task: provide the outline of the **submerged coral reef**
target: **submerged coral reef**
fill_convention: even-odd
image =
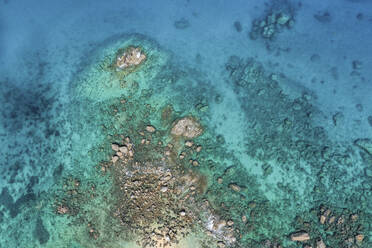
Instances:
[[[352,144],[336,144],[328,138],[323,128],[315,125],[312,118],[319,112],[311,103],[312,92],[304,92],[296,98],[289,97],[280,85],[283,78],[266,72],[262,65],[253,59],[245,59],[233,56],[227,60],[225,75],[236,94],[245,119],[243,154],[236,152],[226,144],[224,134],[216,134],[215,123],[210,122],[210,106],[224,101],[207,80],[203,80],[203,74],[179,64],[174,56],[144,35],[133,34],[113,38],[102,43],[90,56],[91,61],[76,77],[70,89],[74,104],[69,111],[74,132],[71,138],[71,168],[57,171],[56,184],[38,200],[28,201],[24,216],[32,216],[35,209],[39,212],[32,222],[35,231],[30,234],[36,236],[39,243],[33,246],[58,247],[299,247],[369,247],[371,227],[370,180],[364,173],[370,160],[370,140],[361,139]],[[351,162],[358,166],[353,175],[348,173]],[[23,220],[15,216],[11,224],[22,224]],[[344,190],[343,184],[353,184],[353,191]],[[22,239],[16,245],[23,248],[27,241]],[[10,207],[15,204],[12,199],[5,203]]]
[[[291,2],[284,0],[274,1],[268,7],[264,16],[260,18],[253,21],[251,30],[249,34],[250,38],[255,40],[260,37],[264,38],[269,40],[274,39],[277,34],[282,31],[283,28],[291,28],[295,23],[294,17],[296,8]]]

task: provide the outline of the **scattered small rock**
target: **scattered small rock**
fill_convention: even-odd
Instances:
[[[185,158],[185,153],[183,152],[179,155],[179,159],[181,159],[181,160]]]
[[[146,126],[146,131],[152,133],[156,131],[155,127],[151,125],[147,125],[149,126]]]
[[[359,234],[355,236],[356,241],[359,243],[361,243],[363,241],[364,237],[364,235],[363,234]]]
[[[188,147],[192,147],[194,143],[191,141],[188,140],[185,142],[185,146]]]
[[[325,224],[326,218],[324,215],[321,215],[320,218],[320,222],[323,226],[324,222]]]
[[[240,192],[241,189],[240,186],[236,185],[238,184],[232,183],[230,185],[229,183],[229,188],[236,192]]]
[[[247,220],[247,218],[244,214],[242,217],[242,221],[244,224]]]
[[[352,221],[357,221],[358,219],[358,215],[356,214],[352,214],[350,217]]]
[[[202,149],[202,145],[201,147],[200,145],[196,147],[196,152],[200,152]]]
[[[300,232],[292,233],[291,236],[291,240],[294,241],[302,242],[310,240],[310,237],[308,233],[304,231],[298,231]]]
[[[335,216],[331,216],[329,219],[328,224],[330,224],[334,223],[334,222],[336,218]]]

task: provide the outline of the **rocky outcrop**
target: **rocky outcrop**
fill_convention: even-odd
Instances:
[[[122,70],[126,68],[136,66],[141,64],[146,58],[146,56],[142,51],[140,47],[135,47],[131,46],[126,49],[125,49],[124,53],[118,55],[116,61],[116,65],[117,69]]]
[[[192,117],[185,117],[181,119],[180,119],[174,123],[171,132],[172,135],[185,137],[186,138],[194,138],[202,134],[203,130],[200,124]]]

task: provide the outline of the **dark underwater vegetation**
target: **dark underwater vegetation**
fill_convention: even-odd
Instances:
[[[129,248],[142,247],[204,248],[209,247],[296,248],[372,248],[372,71],[372,2],[364,0],[314,1],[286,0],[252,1],[194,0],[158,1],[49,1],[2,0],[0,7],[0,248],[69,247]]]

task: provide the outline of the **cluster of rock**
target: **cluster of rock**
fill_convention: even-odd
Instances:
[[[90,198],[88,197],[94,197],[94,186],[89,187],[90,194],[82,194],[87,189],[82,189],[80,180],[74,178],[68,177],[64,182],[63,187],[56,197],[54,205],[55,211],[58,215],[71,215],[76,216],[80,211],[80,206]]]
[[[183,202],[190,188],[185,189],[180,186],[181,181],[177,180],[173,171],[164,164],[142,163],[129,163],[123,168],[118,168],[117,172],[121,175],[119,185],[122,195],[118,210],[116,214],[124,225],[135,231],[135,235],[139,235],[138,244],[144,247],[170,247],[184,237],[190,233],[192,225],[195,221],[195,217],[189,206]]]
[[[340,246],[357,247],[361,245],[365,236],[362,233],[362,227],[359,223],[359,218],[358,214],[354,213],[347,214],[345,213],[338,213],[334,212],[329,208],[322,206],[319,211],[319,223],[324,226],[324,230],[331,231],[334,233],[333,236],[338,242]]]
[[[125,162],[129,162],[128,161],[133,159],[134,153],[134,147],[129,137],[126,137],[123,145],[121,145],[114,143],[111,146],[112,150],[116,152],[115,155],[112,156],[112,162],[115,163],[120,159],[121,159]],[[102,170],[105,170],[104,167],[102,167]]]
[[[126,69],[126,68],[140,65],[146,58],[146,56],[143,52],[140,47],[138,47],[128,46],[123,53],[118,55],[116,59],[116,68],[120,70]]]
[[[311,104],[311,95],[305,92],[296,99],[287,97],[277,80],[264,71],[263,67],[253,59],[244,60],[232,55],[226,66],[235,90],[239,91],[241,107],[246,117],[246,123],[253,128],[248,133],[247,137],[254,137],[254,139],[247,138],[247,154],[262,161],[277,160],[276,166],[290,170],[299,175],[298,171],[306,167],[294,166],[294,157],[302,157],[316,173],[312,172],[316,181],[314,189],[318,192],[311,191],[307,192],[318,201],[323,201],[326,195],[328,202],[344,202],[345,209],[355,209],[356,205],[360,209],[360,213],[366,214],[367,200],[370,196],[367,178],[363,177],[359,178],[364,181],[354,191],[346,191],[344,183],[349,182],[355,182],[355,174],[348,173],[348,168],[354,167],[359,172],[364,172],[367,177],[371,178],[372,172],[367,167],[362,170],[353,164],[355,161],[351,152],[354,148],[347,146],[343,148],[337,147],[328,140],[324,128],[319,126],[313,126],[312,115],[316,110]],[[311,245],[316,245],[318,238],[322,237],[325,244],[328,245],[333,242],[351,237],[355,239],[359,231],[353,228],[354,232],[348,232],[350,236],[324,236],[322,232],[315,233],[308,229],[302,228],[309,234]],[[356,139],[354,144],[362,150],[360,153],[368,164],[372,153],[371,139]],[[326,228],[347,229],[344,225],[329,224],[325,223]],[[348,222],[350,228],[353,222]],[[329,192],[338,192],[335,195]],[[307,238],[305,235],[299,238]]]
[[[128,137],[124,138],[122,144],[113,143],[111,147],[114,152],[110,162],[102,163],[103,172],[109,168],[115,179],[115,183],[119,200],[115,214],[120,220],[122,225],[132,232],[134,238],[141,247],[173,247],[189,234],[203,234],[202,242],[213,246],[223,247],[232,245],[236,242],[234,224],[231,220],[224,220],[219,217],[207,200],[203,199],[207,184],[206,177],[185,167],[188,161],[182,161],[189,153],[200,152],[203,147],[195,144],[191,139],[200,135],[203,131],[200,125],[192,116],[179,119],[175,122],[171,131],[171,135],[187,138],[187,140],[182,139],[172,140],[175,144],[169,143],[165,145],[161,142],[150,142],[151,138],[142,142],[141,136],[138,144]],[[145,130],[150,136],[156,133],[156,128],[151,125],[146,125]],[[142,156],[135,157],[147,151],[156,152],[144,160]],[[194,159],[190,164],[197,166],[198,162]],[[145,132],[138,132],[142,137]]]
[[[226,221],[226,220],[221,219],[206,209],[204,209],[204,214],[208,214],[208,220],[205,224],[206,229],[209,231],[209,235],[210,235],[219,240],[217,243],[217,247],[222,248],[230,245],[236,243],[235,232],[237,232],[238,231],[234,229],[234,222],[231,220]],[[208,204],[208,202],[205,203]]]
[[[359,217],[358,214],[352,213],[348,214],[342,213],[335,213],[329,208],[323,206],[319,208],[318,217],[318,224],[320,224],[322,229],[327,233],[332,233],[332,237],[326,237],[327,243],[331,246],[327,246],[320,234],[312,230],[312,234],[310,235],[309,231],[302,230],[291,234],[290,239],[297,242],[304,243],[303,247],[310,248],[314,247],[317,248],[335,247],[335,245],[338,247],[359,247],[363,244],[364,236],[361,231],[362,231],[361,226],[358,222]],[[309,226],[310,222],[305,225]]]
[[[282,13],[272,13],[266,16],[265,18],[261,19],[254,20],[252,24],[252,28],[250,34],[250,38],[253,39],[257,39],[258,37],[262,37],[266,39],[271,39],[280,31],[285,27],[290,28],[294,25],[294,23],[293,17],[291,14],[284,12],[280,12]]]

